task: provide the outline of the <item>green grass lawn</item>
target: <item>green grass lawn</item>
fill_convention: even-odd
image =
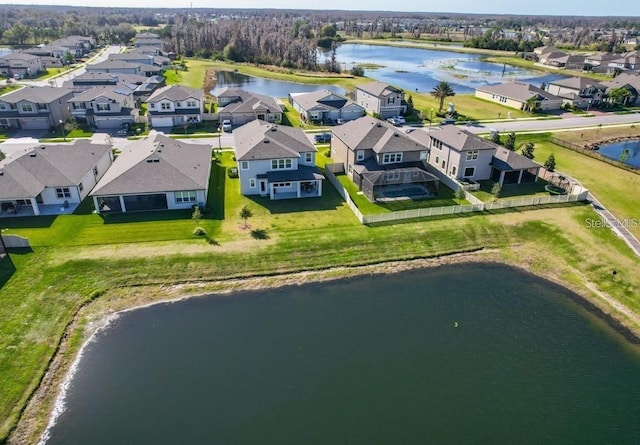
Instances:
[[[516,144],[520,147],[529,140],[535,143],[534,160],[543,164],[552,152],[556,160],[556,170],[576,178],[586,187],[618,218],[639,218],[640,200],[638,193],[640,189],[640,175],[616,167],[606,163],[549,142],[550,134],[539,134],[535,135],[518,135]],[[630,227],[629,229],[636,237],[640,237],[640,227]],[[581,130],[575,130],[574,135]],[[567,133],[560,133],[561,137]]]
[[[502,187],[498,199],[504,199],[502,200],[521,198],[536,196],[549,196],[549,192],[546,191],[544,187],[549,183],[542,179],[538,179],[538,182],[518,184],[507,184]],[[495,196],[491,192],[495,181],[488,180],[484,181],[479,181],[481,189],[471,192],[474,196],[484,202],[489,202],[495,200]]]

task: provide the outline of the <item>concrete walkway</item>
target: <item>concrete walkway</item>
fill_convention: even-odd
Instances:
[[[625,220],[621,220],[617,218],[612,214],[589,192],[588,198],[595,210],[601,218],[604,225],[612,230],[618,237],[622,238],[637,256],[640,257],[640,241],[627,229],[633,225],[640,225],[640,217],[631,218]]]

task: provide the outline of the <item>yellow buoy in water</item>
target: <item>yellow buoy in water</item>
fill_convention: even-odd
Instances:
[[[456,322],[454,322],[454,326],[456,329],[459,325],[459,324],[456,320]]]

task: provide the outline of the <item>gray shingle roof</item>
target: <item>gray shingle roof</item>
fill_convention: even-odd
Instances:
[[[562,99],[530,84],[523,83],[515,81],[497,85],[477,87],[476,90],[498,95],[522,102],[525,102],[529,99],[535,96],[548,100],[560,100]]]
[[[569,77],[571,78],[562,79],[554,81],[550,81],[549,84],[561,86],[578,90],[582,90],[591,87],[603,90],[607,88],[602,84],[594,80],[582,77]]]
[[[30,60],[39,59],[39,57],[35,55],[30,54],[23,52],[13,52],[11,53],[6,55],[0,58],[8,61],[11,60]]]
[[[410,138],[395,127],[384,121],[379,120],[369,116],[362,117],[333,128],[332,131],[333,135],[341,140],[352,150],[365,149],[372,149],[377,153],[393,152],[418,151],[426,150],[429,148],[414,139]]]
[[[458,151],[479,150],[494,150],[500,147],[500,146],[486,139],[477,136],[465,130],[460,129],[452,125],[447,125],[430,131],[428,135],[432,138],[440,141],[446,145]]]
[[[400,93],[400,90],[385,83],[377,81],[373,82],[367,83],[357,86],[356,88],[363,91],[371,94],[378,97],[382,95],[387,95],[393,93]]]
[[[21,89],[11,92],[0,97],[0,101],[15,104],[24,100],[36,103],[47,104],[59,99],[63,98],[68,95],[72,94],[72,89],[58,88],[47,86],[43,87],[27,86]]]
[[[28,149],[19,155],[12,156],[0,163],[0,199],[22,199],[35,197],[46,187],[76,187],[106,153],[112,148],[108,145],[91,144],[89,140],[76,140],[72,145],[39,145]]]
[[[192,98],[202,101],[204,95],[203,91],[188,87],[176,85],[167,85],[155,91],[147,100],[147,102],[156,102],[165,99],[173,101],[183,101],[187,99]]]
[[[318,109],[330,110],[333,109],[341,109],[349,105],[356,105],[354,102],[347,98],[331,91],[327,90],[322,90],[313,92],[298,94],[292,94],[291,96],[294,101],[305,110]]]
[[[211,165],[211,147],[206,145],[192,144],[174,140],[159,134],[134,142],[126,147],[116,159],[111,167],[100,180],[92,192],[91,196],[169,192],[174,191],[207,190]]]
[[[613,79],[603,84],[609,88],[620,88],[628,85],[634,88],[635,90],[640,91],[640,73],[621,73]]]
[[[100,70],[115,69],[139,69],[139,64],[136,64],[123,61],[115,60],[107,60],[102,62],[87,65],[87,70],[96,71]]]
[[[118,103],[125,100],[129,96],[133,94],[133,90],[124,85],[109,85],[107,86],[98,86],[88,89],[68,100],[67,102],[89,102],[99,97],[104,97],[112,100]]]
[[[220,93],[217,97],[229,97],[233,98],[238,97],[239,99],[219,109],[219,113],[244,113],[248,112],[250,113],[257,109],[267,109],[269,112],[274,113],[282,112],[281,108],[273,97],[249,92],[242,90],[228,90]]]
[[[540,165],[528,158],[522,155],[503,147],[498,147],[492,158],[491,165],[502,171],[524,170],[541,167]]]
[[[304,132],[300,129],[284,126],[269,124],[259,120],[254,120],[234,130],[233,132],[236,142],[235,152],[237,161],[248,160],[261,160],[291,158],[299,158],[301,153],[308,152],[315,152],[316,149]]]

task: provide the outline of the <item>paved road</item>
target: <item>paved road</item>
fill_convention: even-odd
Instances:
[[[70,80],[86,72],[86,64],[95,64],[107,60],[109,54],[115,53],[119,53],[121,49],[121,46],[113,45],[112,46],[106,47],[95,56],[90,59],[86,63],[75,69],[67,72],[64,72],[54,77],[43,80],[30,80],[26,79],[18,81],[18,84],[24,85],[43,86],[47,86],[52,85],[57,87],[61,87],[63,82]]]

